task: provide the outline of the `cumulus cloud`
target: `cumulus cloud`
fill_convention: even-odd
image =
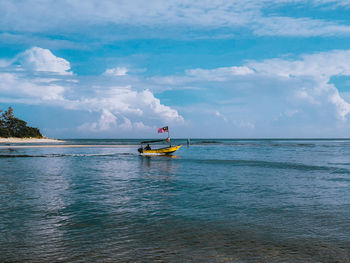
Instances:
[[[350,113],[350,104],[343,99],[340,95],[337,89],[332,85],[330,85],[331,92],[329,96],[329,98],[330,102],[334,104],[336,107],[337,112],[339,117],[343,120],[345,120],[347,115]]]
[[[105,130],[109,130],[112,126],[116,124],[117,118],[112,113],[105,109],[103,109],[102,112],[99,122],[98,127],[101,131]]]
[[[147,126],[141,121],[132,122],[131,120],[123,116],[119,119],[112,113],[109,110],[103,109],[102,110],[99,120],[95,122],[87,122],[79,126],[78,129],[79,131],[84,133],[89,132],[97,133],[102,132],[107,132],[115,130],[129,131],[133,130],[142,131],[146,131],[155,130],[155,127]]]
[[[106,83],[105,79],[101,79],[97,78],[93,85],[85,84],[83,89],[87,91],[82,93],[78,90],[81,86],[80,81],[85,78],[70,74],[70,65],[68,61],[62,58],[54,56],[49,50],[36,47],[25,51],[16,56],[8,66],[3,68],[5,72],[0,72],[0,101],[9,103],[13,102],[31,104],[43,104],[55,106],[70,110],[75,110],[100,113],[100,119],[80,125],[80,131],[85,129],[90,131],[101,132],[121,128],[125,130],[132,129],[137,129],[144,130],[149,127],[148,123],[152,124],[162,121],[180,123],[184,121],[183,117],[174,109],[161,103],[154,95],[151,91],[147,89],[140,91],[135,90],[131,85],[123,86],[117,86]],[[19,63],[21,71],[12,70]],[[101,81],[101,85],[97,84]]]
[[[56,73],[62,75],[71,75],[70,68],[70,63],[66,60],[62,58],[55,56],[50,50],[37,47],[33,47],[18,55],[16,59],[25,70],[36,71],[49,72]]]
[[[141,94],[141,104],[143,105],[147,105],[148,107],[146,108],[149,112],[151,114],[162,117],[163,120],[169,119],[170,120],[175,120],[181,122],[184,120],[182,116],[180,116],[176,110],[171,109],[171,108],[160,103],[160,100],[154,97],[154,95],[148,90],[144,90]]]
[[[102,112],[98,121],[98,122],[85,123],[79,126],[78,129],[82,131],[86,131],[86,130],[95,132],[106,131],[116,127],[117,123],[117,117],[109,111],[105,109],[102,109]]]
[[[182,123],[184,120],[182,116],[174,109],[161,103],[159,99],[157,99],[151,91],[147,89],[146,90],[138,91],[134,90],[131,86],[113,86],[109,87],[94,87],[92,95],[80,100],[71,101],[65,105],[68,108],[77,110],[80,109],[84,109],[88,110],[99,111],[103,108],[115,114],[123,114],[126,116],[131,116],[135,119],[140,118],[138,119],[158,120]]]
[[[335,86],[329,83],[332,76],[350,76],[350,50],[334,50],[334,51],[303,55],[298,59],[269,59],[261,61],[251,61],[242,66],[211,69],[201,69],[187,70],[185,75],[204,80],[222,82],[235,81],[239,80],[241,86],[252,86],[245,83],[252,83],[259,78],[261,82],[269,79],[275,83],[275,88],[271,87],[270,92],[273,92],[275,96],[279,93],[284,96],[290,97],[306,101],[311,104],[318,105],[334,105],[336,110],[336,115],[340,120],[345,120],[350,111],[350,104],[343,99]],[[262,82],[255,84],[257,88],[261,89],[265,84]],[[185,84],[188,79],[185,77],[182,80]],[[283,84],[276,85],[279,82]],[[287,86],[289,90],[285,90]]]
[[[8,71],[24,71],[31,72],[50,73],[58,75],[72,75],[70,64],[68,61],[62,58],[55,56],[50,50],[38,47],[32,47],[19,54],[13,58],[9,59],[0,59],[0,68],[4,69]]]
[[[261,126],[278,125],[273,122],[304,120],[307,124],[346,123],[350,112],[350,105],[334,85],[330,83],[332,76],[350,76],[350,50],[335,50],[334,51],[303,55],[297,58],[278,58],[259,61],[248,61],[241,65],[209,69],[188,69],[182,75],[147,78],[136,76],[134,83],[142,83],[142,89],[137,89],[133,84],[124,85],[130,79],[108,78],[98,75],[91,84],[85,77],[74,75],[63,75],[58,72],[67,72],[67,67],[54,73],[49,71],[34,71],[21,65],[22,71],[11,70],[14,63],[0,71],[0,101],[33,104],[46,104],[66,109],[94,113],[90,120],[80,124],[80,131],[89,131],[97,133],[112,131],[142,130],[146,131],[155,127],[160,123],[184,124],[185,120],[178,110],[187,115],[196,114],[192,121],[203,122],[214,113],[216,120],[224,125],[233,125],[241,130],[258,131]],[[176,91],[180,94],[178,98],[183,98],[187,91],[183,87],[192,87],[189,99],[191,108],[186,109],[186,105],[176,108],[165,105],[155,94],[153,90],[165,88],[172,86],[172,94],[176,97]]]
[[[258,61],[248,61],[242,65],[238,66],[209,69],[194,69],[185,71],[184,75],[168,76],[156,78],[158,82],[171,86],[173,90],[180,89],[184,86],[190,85],[196,87],[206,88],[206,93],[214,102],[216,98],[220,98],[220,112],[216,111],[216,117],[229,116],[229,119],[236,119],[236,126],[250,128],[263,122],[276,120],[280,121],[284,118],[289,118],[298,113],[296,119],[310,119],[308,123],[326,121],[335,123],[339,120],[345,123],[350,112],[350,105],[342,96],[335,85],[330,83],[333,76],[350,76],[350,50],[333,50],[333,51],[302,55],[297,58],[277,58]],[[237,125],[248,122],[255,125]],[[209,108],[213,105],[205,105]],[[199,91],[198,96],[202,96]]]
[[[329,102],[336,106],[337,116],[344,121],[350,110],[350,104],[341,97],[336,87],[329,83],[332,76],[350,76],[350,50],[334,50],[336,51],[325,52],[314,54],[304,55],[298,60],[271,59],[260,62],[252,62],[248,65],[259,74],[275,75],[289,79],[294,78],[312,78],[315,82],[312,87],[295,87],[295,93],[299,98],[304,99],[313,104],[317,104]]]

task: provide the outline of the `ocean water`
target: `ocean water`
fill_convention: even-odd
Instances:
[[[0,262],[350,262],[350,140],[193,140],[188,148],[185,140],[178,140],[183,146],[173,157],[165,156],[144,157],[137,154],[137,140],[69,140],[66,144],[100,145],[100,147],[62,148],[17,148],[10,145],[0,149]],[[115,148],[104,145],[130,145],[123,147]]]

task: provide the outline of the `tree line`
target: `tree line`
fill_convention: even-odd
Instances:
[[[4,138],[13,137],[25,138],[27,137],[38,138],[42,138],[43,136],[38,128],[31,127],[27,126],[27,122],[24,121],[14,116],[12,107],[9,107],[7,111],[2,111],[0,108],[0,137],[6,137]]]

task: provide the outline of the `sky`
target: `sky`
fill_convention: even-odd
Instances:
[[[0,0],[0,109],[5,110],[12,105],[16,116],[27,121],[28,125],[40,128],[44,135],[55,138],[158,138],[157,127],[169,126],[172,137],[185,138],[350,138],[350,0],[248,0],[242,1],[204,0],[150,1],[130,0],[61,0]]]

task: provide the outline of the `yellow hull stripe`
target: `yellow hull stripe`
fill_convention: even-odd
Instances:
[[[178,150],[181,146],[182,145],[178,145],[178,146],[169,147],[165,148],[149,150],[143,150],[142,154],[157,154],[161,153],[165,154],[174,152]]]

